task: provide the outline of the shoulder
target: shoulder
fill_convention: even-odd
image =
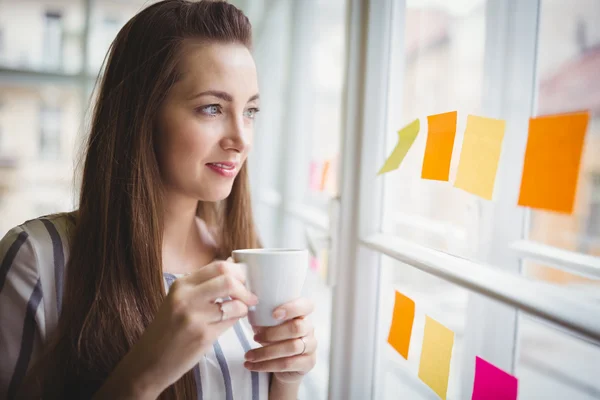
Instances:
[[[28,270],[32,273],[37,269],[39,262],[39,255],[51,250],[59,249],[64,252],[71,230],[75,223],[75,217],[74,213],[64,213],[41,217],[24,222],[24,223],[9,230],[0,241],[0,255],[1,271],[0,276],[6,274],[11,268],[13,264],[17,264],[23,269]]]
[[[76,216],[75,212],[67,213],[55,214],[36,218],[25,222],[9,231],[2,240],[2,243],[9,242],[27,241],[34,246],[42,246],[47,245],[51,246],[53,242],[62,242],[67,239],[70,234],[72,229],[75,226]]]

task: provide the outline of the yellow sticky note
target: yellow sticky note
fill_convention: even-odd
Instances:
[[[395,294],[395,302],[392,322],[388,337],[388,343],[393,347],[406,359],[408,359],[408,352],[410,343],[415,312],[415,304],[413,300],[396,291]]]
[[[493,195],[494,185],[501,152],[505,129],[505,121],[496,119],[469,115],[467,121],[456,179],[454,186],[491,201]]]
[[[426,146],[422,169],[422,178],[432,180],[448,181],[456,130],[457,111],[427,116],[428,124],[428,129]]]
[[[378,175],[395,170],[398,168],[418,135],[420,128],[420,123],[419,119],[417,119],[398,131],[398,143],[378,173]]]
[[[518,205],[570,214],[573,212],[583,146],[589,118],[589,112],[577,112],[568,114],[544,116],[530,119],[528,140],[527,144]]]
[[[454,342],[454,333],[443,325],[428,316],[426,316],[423,344],[418,374],[419,378],[444,400],[446,399],[452,350]]]

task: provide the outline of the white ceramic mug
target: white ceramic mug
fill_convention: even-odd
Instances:
[[[305,280],[309,262],[307,250],[293,249],[245,249],[233,251],[232,256],[235,262],[245,264],[247,273],[246,283],[249,290],[257,296],[259,303],[249,312],[248,317],[250,323],[255,326],[273,326],[278,325],[282,322],[273,318],[272,314],[275,308],[300,297],[303,285]]]

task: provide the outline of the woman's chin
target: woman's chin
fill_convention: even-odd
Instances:
[[[227,198],[231,193],[232,189],[231,185],[227,186],[223,185],[222,187],[209,188],[205,188],[199,197],[199,201],[212,202],[218,202],[223,200]]]

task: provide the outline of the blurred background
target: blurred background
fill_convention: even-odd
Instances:
[[[305,289],[320,305],[314,317],[320,342],[319,362],[302,387],[303,399],[326,399],[328,394],[332,295],[330,270],[331,229],[338,208],[340,172],[349,31],[347,1],[343,0],[233,0],[253,21],[254,53],[259,72],[262,111],[257,122],[256,147],[250,161],[254,205],[261,235],[266,246],[306,246],[312,251],[311,272]],[[124,0],[0,0],[0,238],[12,227],[37,216],[73,209],[76,205],[74,170],[84,136],[90,96],[110,43],[127,20],[152,1]],[[534,114],[558,113],[585,109],[591,112],[578,184],[575,212],[568,216],[542,211],[527,211],[522,239],[540,246],[545,252],[600,257],[600,12],[600,0],[540,0],[538,14],[530,16],[538,22]],[[372,136],[394,135],[396,130],[415,118],[456,109],[459,114],[455,152],[459,152],[467,114],[482,113],[488,1],[484,0],[398,0],[404,20],[391,31],[389,107],[386,111],[388,132],[372,132]],[[474,196],[446,185],[419,179],[426,136],[420,134],[400,169],[385,177],[383,204],[383,232],[460,257],[475,259],[478,216],[485,205]],[[600,347],[531,318],[520,316],[515,374],[520,378],[520,399],[600,399]],[[426,304],[457,334],[453,363],[460,365],[463,334],[468,326],[469,291],[382,256],[380,298],[377,312],[382,331],[388,326],[393,304],[393,289],[399,289]],[[529,279],[567,287],[597,303],[600,299],[600,275],[585,275],[537,260],[523,260],[520,272]],[[382,348],[379,398],[394,398],[414,385],[391,348]],[[460,399],[461,375],[458,367],[452,371],[448,398]],[[431,398],[416,389],[411,398]],[[456,172],[458,157],[453,158],[451,181]],[[395,143],[388,140],[389,151]]]

